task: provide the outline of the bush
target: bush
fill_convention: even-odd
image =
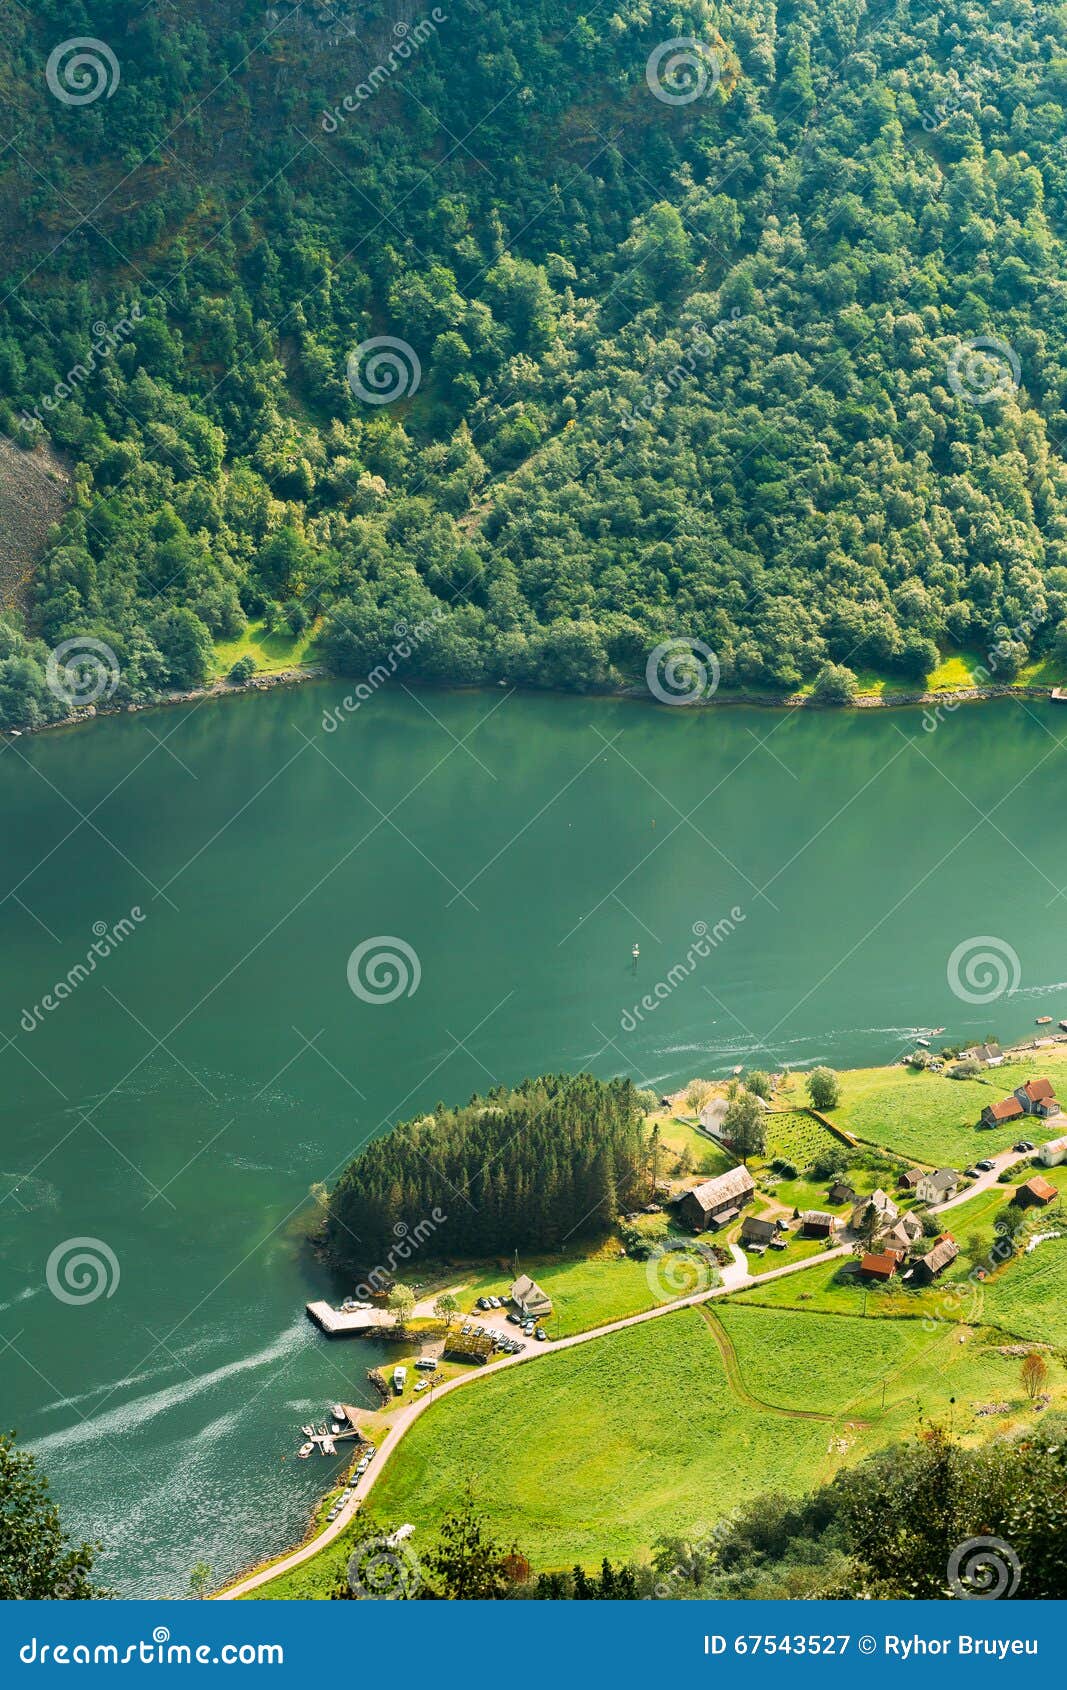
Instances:
[[[795,1180],[798,1176],[798,1169],[794,1164],[782,1157],[775,1157],[771,1162],[770,1167],[785,1180]]]
[[[947,1077],[951,1079],[972,1079],[978,1077],[981,1072],[981,1065],[974,1059],[968,1059],[955,1064],[947,1070]]]
[[[824,705],[839,706],[850,704],[858,692],[858,683],[855,674],[846,665],[832,664],[825,664],[815,679],[812,695],[817,702]]]
[[[239,657],[232,666],[229,672],[228,679],[236,685],[245,685],[256,671],[256,661],[251,655],[246,653]]]

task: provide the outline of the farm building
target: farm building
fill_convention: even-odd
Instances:
[[[1052,1083],[1048,1078],[1042,1077],[1027,1082],[1016,1090],[1014,1095],[1019,1102],[1024,1112],[1043,1118],[1059,1113],[1060,1107],[1055,1097]]]
[[[828,1200],[835,1204],[844,1204],[855,1203],[857,1199],[857,1193],[847,1181],[836,1179],[829,1189]]]
[[[897,1270],[902,1256],[895,1250],[887,1250],[880,1253],[867,1253],[861,1258],[860,1271],[864,1276],[884,1282],[889,1281]]]
[[[739,1166],[684,1193],[677,1206],[679,1217],[696,1232],[710,1228],[717,1229],[735,1219],[743,1207],[751,1202],[756,1184],[747,1168]]]
[[[1016,1189],[1013,1201],[1020,1206],[1045,1206],[1055,1200],[1058,1195],[1057,1188],[1038,1174]]]
[[[913,1271],[916,1278],[923,1282],[930,1282],[941,1273],[955,1260],[959,1253],[959,1246],[949,1233],[945,1233],[938,1238],[929,1252],[917,1261]]]
[[[898,1179],[898,1184],[905,1192],[914,1190],[922,1177],[922,1169],[913,1168],[903,1172]]]
[[[1020,1118],[1025,1114],[1024,1108],[1017,1095],[1014,1095],[987,1106],[982,1111],[981,1122],[984,1127],[995,1127]]]
[[[839,1223],[837,1217],[827,1212],[812,1210],[801,1212],[799,1216],[802,1231],[809,1237],[832,1237]]]
[[[952,1198],[960,1187],[962,1176],[956,1169],[940,1168],[932,1172],[924,1173],[916,1187],[916,1197],[921,1202],[935,1204],[944,1202]]]
[[[516,1279],[511,1286],[510,1296],[513,1303],[520,1313],[535,1318],[551,1314],[552,1308],[551,1300],[535,1282],[528,1276],[523,1275]]]
[[[1041,1147],[1037,1153],[1037,1159],[1044,1167],[1052,1167],[1062,1164],[1067,1158],[1067,1136],[1050,1141]]]
[[[753,1216],[748,1216],[743,1222],[740,1235],[742,1244],[767,1245],[776,1237],[778,1230],[778,1223],[772,1220],[766,1220]]]

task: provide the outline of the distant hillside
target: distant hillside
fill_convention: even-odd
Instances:
[[[624,1],[603,11],[568,0],[259,4],[189,0],[138,11],[100,0],[79,65],[68,6],[10,9],[0,79],[12,140],[0,161],[10,283],[0,308],[0,427],[24,442],[46,435],[71,458],[82,493],[35,582],[29,630],[49,644],[88,633],[116,651],[120,699],[203,678],[214,641],[237,638],[250,616],[296,629],[323,613],[322,654],[339,669],[362,673],[421,622],[406,672],[430,678],[592,688],[642,676],[649,650],[676,635],[712,649],[725,685],[795,688],[830,663],[920,682],[947,652],[996,653],[998,679],[1052,650],[1067,655],[1067,253],[1062,239],[1067,198],[1067,9],[1017,0],[872,7],[855,0]],[[9,712],[40,683],[31,660],[6,695]]]

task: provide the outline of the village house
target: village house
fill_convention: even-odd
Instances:
[[[854,1204],[857,1199],[857,1194],[853,1187],[846,1181],[837,1178],[832,1184],[828,1193],[828,1201],[835,1204]]]
[[[987,1106],[982,1110],[981,1123],[984,1127],[990,1128],[1005,1124],[1013,1120],[1022,1118],[1025,1112],[1017,1094]]]
[[[915,1278],[921,1282],[928,1283],[942,1273],[959,1255],[959,1246],[950,1234],[945,1233],[938,1238],[928,1253],[917,1260],[912,1271]]]
[[[887,1248],[899,1249],[905,1253],[922,1235],[922,1224],[913,1213],[902,1213],[891,1227],[877,1235],[876,1241],[883,1250]]]
[[[837,1217],[827,1212],[811,1210],[799,1213],[800,1228],[807,1236],[831,1238],[839,1225]]]
[[[853,1230],[858,1230],[866,1224],[872,1208],[880,1224],[888,1225],[896,1220],[900,1212],[897,1206],[885,1191],[878,1188],[867,1197],[860,1199],[852,1211],[850,1223]]]
[[[699,1117],[700,1126],[706,1132],[716,1137],[721,1137],[722,1124],[729,1105],[729,1100],[724,1097],[717,1097],[710,1100],[701,1111]]]
[[[540,1318],[551,1314],[552,1310],[551,1300],[529,1276],[522,1275],[513,1282],[510,1293],[512,1301],[519,1313],[530,1318]]]
[[[780,1223],[776,1221],[763,1219],[755,1216],[750,1216],[745,1218],[741,1228],[740,1239],[742,1244],[749,1244],[757,1246],[766,1246],[777,1236]]]
[[[1062,1137],[1048,1142],[1037,1150],[1037,1159],[1044,1167],[1052,1167],[1062,1164],[1067,1158],[1067,1137]]]
[[[949,1200],[956,1194],[962,1181],[962,1176],[956,1169],[941,1168],[923,1174],[916,1187],[916,1196],[921,1203],[938,1204]]]
[[[1046,1206],[1057,1198],[1058,1194],[1056,1187],[1039,1175],[1036,1175],[1016,1189],[1013,1201],[1020,1206]]]
[[[976,1061],[987,1067],[997,1067],[1003,1064],[1005,1058],[1000,1046],[995,1042],[988,1042],[961,1052],[960,1061],[971,1060]]]
[[[739,1166],[684,1193],[678,1202],[677,1209],[680,1218],[696,1232],[720,1228],[735,1219],[743,1207],[752,1201],[756,1183],[747,1168]]]
[[[922,1169],[913,1168],[903,1172],[899,1177],[898,1184],[904,1191],[914,1191],[922,1175]]]
[[[865,1253],[860,1262],[860,1273],[866,1277],[885,1282],[891,1279],[897,1270],[902,1257],[898,1251],[890,1249],[879,1253]]]
[[[1043,1118],[1059,1114],[1060,1107],[1055,1097],[1051,1080],[1043,1077],[1026,1082],[1013,1093],[1024,1112]]]

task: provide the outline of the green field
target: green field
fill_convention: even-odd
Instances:
[[[250,621],[244,632],[235,639],[218,641],[215,646],[216,675],[225,677],[239,657],[249,655],[255,660],[257,672],[268,674],[314,662],[314,645],[318,630],[317,625],[313,625],[300,635],[295,637],[285,631],[270,633],[266,631],[262,620]]]
[[[958,1081],[901,1066],[842,1072],[840,1104],[827,1116],[863,1141],[881,1145],[924,1164],[965,1166],[973,1160],[1009,1147],[1021,1135],[1039,1143],[1061,1132],[1032,1116],[989,1131],[976,1129],[982,1109],[1037,1074],[1048,1074],[1056,1086],[1067,1089],[1067,1047],[1057,1046],[983,1073],[982,1079]]]
[[[766,1160],[780,1157],[791,1162],[801,1171],[810,1166],[819,1154],[833,1148],[842,1149],[846,1148],[838,1138],[804,1110],[800,1109],[773,1110],[767,1117]]]
[[[735,1165],[735,1159],[728,1153],[687,1122],[672,1116],[650,1116],[650,1124],[658,1125],[664,1147],[677,1153],[685,1149],[689,1151],[692,1173],[713,1177]]]
[[[705,1311],[684,1310],[483,1380],[443,1399],[413,1427],[378,1481],[370,1508],[383,1530],[408,1520],[417,1524],[420,1547],[472,1479],[480,1508],[503,1543],[517,1542],[538,1569],[644,1554],[661,1533],[706,1529],[754,1494],[776,1488],[794,1492],[829,1478],[839,1467],[914,1429],[920,1418],[950,1417],[961,1436],[979,1435],[1029,1423],[1016,1363],[997,1354],[999,1335],[938,1321],[930,1328],[921,1320],[878,1321],[758,1306],[724,1299]],[[310,1563],[263,1588],[270,1597],[322,1596],[342,1570],[350,1549],[344,1536]],[[976,1417],[975,1410],[994,1401],[1010,1405],[1006,1417]],[[1063,1369],[1053,1368],[1055,1391],[1063,1396]]]
[[[651,1281],[655,1276],[646,1263],[618,1255],[621,1246],[615,1244],[596,1256],[568,1258],[550,1257],[522,1259],[520,1268],[538,1282],[553,1302],[553,1315],[544,1323],[552,1338],[569,1336],[651,1308],[666,1300]],[[506,1294],[512,1275],[510,1270],[490,1269],[462,1276],[463,1290],[457,1295],[465,1312],[472,1309],[478,1296]],[[698,1286],[694,1285],[670,1292],[677,1297]]]

